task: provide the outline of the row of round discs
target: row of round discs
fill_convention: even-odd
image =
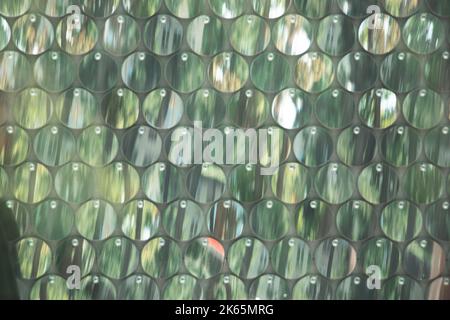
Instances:
[[[40,88],[29,88],[16,93],[0,92],[0,109],[5,115],[0,121],[0,125],[4,124],[8,118],[14,119],[17,124],[26,129],[33,130],[39,129],[51,123],[63,125],[74,130],[80,130],[100,122],[114,129],[126,129],[138,125],[141,114],[145,123],[156,129],[165,130],[172,129],[183,122],[191,124],[201,121],[203,128],[224,127],[228,124],[242,128],[258,128],[268,121],[271,115],[277,125],[288,130],[300,129],[317,123],[328,129],[345,129],[357,120],[372,129],[386,129],[400,123],[403,117],[408,126],[421,130],[430,130],[441,124],[446,125],[448,121],[448,107],[445,96],[429,89],[416,89],[405,95],[401,95],[384,88],[375,88],[365,92],[355,100],[352,94],[340,89],[329,89],[318,95],[309,94],[296,88],[286,88],[271,97],[266,97],[263,91],[252,89],[244,89],[227,96],[213,89],[204,88],[187,95],[182,95],[168,88],[158,88],[141,97],[127,88],[119,88],[110,91],[98,98],[86,89],[77,87],[58,94],[50,94]],[[442,126],[441,131],[445,136],[448,128]],[[401,128],[407,137],[408,128]]]
[[[379,67],[374,59],[369,54],[362,52],[352,52],[343,57],[337,65],[336,70],[330,57],[320,52],[308,52],[300,57],[293,68],[283,56],[274,52],[264,53],[254,58],[250,66],[242,56],[232,52],[223,52],[213,57],[207,68],[200,57],[191,52],[184,52],[173,56],[168,60],[164,70],[156,57],[146,52],[133,53],[124,60],[120,68],[111,56],[99,51],[87,54],[78,66],[66,53],[53,51],[42,54],[32,66],[24,55],[15,51],[5,51],[0,54],[0,65],[4,71],[1,76],[0,89],[7,92],[17,92],[34,83],[48,92],[62,92],[74,84],[78,77],[83,87],[93,92],[102,93],[113,89],[122,82],[131,90],[142,93],[149,92],[162,83],[162,75],[170,87],[179,92],[187,94],[209,85],[223,93],[233,93],[243,88],[251,78],[251,82],[257,89],[270,94],[276,93],[286,88],[294,82],[303,91],[311,93],[320,93],[330,88],[336,79],[340,86],[350,92],[358,93],[367,91],[374,87],[380,74],[381,81],[386,88],[399,93],[405,93],[422,88],[418,79],[425,78],[425,83],[431,90],[446,93],[450,91],[446,84],[449,79],[450,55],[448,51],[440,51],[432,55],[423,67],[419,59],[413,53],[395,52],[387,56]],[[34,79],[30,78],[30,74],[34,74]]]
[[[448,293],[449,277],[439,277],[442,270],[440,246],[430,239],[418,238],[407,246],[402,257],[397,246],[385,238],[374,238],[365,243],[357,257],[366,268],[376,263],[380,264],[380,275],[383,285],[378,292],[367,287],[367,276],[357,273],[349,276],[356,266],[357,253],[351,244],[341,238],[329,238],[321,242],[313,253],[305,242],[298,238],[286,238],[274,244],[270,252],[262,242],[255,238],[247,237],[241,238],[232,244],[226,257],[224,247],[215,238],[203,237],[192,240],[183,253],[174,241],[164,238],[154,238],[145,245],[140,252],[132,242],[126,238],[114,237],[104,242],[102,250],[98,253],[86,239],[68,238],[60,244],[53,257],[50,247],[43,241],[36,238],[26,238],[17,244],[19,254],[30,256],[38,255],[42,258],[38,267],[29,269],[23,262],[21,266],[25,277],[39,277],[30,292],[30,299],[115,299],[117,294],[114,283],[118,283],[119,299],[157,299],[161,297],[165,299],[199,299],[203,298],[218,299],[364,299],[435,299]],[[81,256],[83,279],[79,291],[68,290],[65,278],[54,273],[41,277],[53,262],[61,273],[73,262],[73,256]],[[432,263],[418,267],[417,253],[427,256]],[[395,275],[403,259],[407,275]],[[436,278],[425,289],[418,281]],[[391,257],[386,260],[382,256],[387,254]],[[227,267],[230,272],[220,273]],[[97,272],[89,274],[95,267]],[[310,273],[314,267],[317,273]],[[161,279],[164,284],[160,290]],[[115,268],[109,266],[114,262]],[[138,269],[143,271],[134,274]]]
[[[122,162],[115,162],[103,167],[93,168],[85,164],[77,162],[69,163],[56,170],[54,176],[45,165],[34,162],[26,162],[9,172],[0,167],[1,184],[4,188],[0,194],[4,197],[14,196],[17,200],[31,204],[37,204],[55,194],[63,201],[75,204],[79,204],[90,199],[100,198],[118,204],[123,204],[142,194],[155,203],[165,204],[184,197],[189,197],[201,204],[209,204],[229,194],[236,200],[251,204],[273,194],[277,198],[286,204],[297,204],[316,194],[327,203],[335,205],[341,204],[358,195],[368,202],[375,205],[384,204],[403,196],[419,205],[429,205],[444,197],[450,182],[438,167],[428,163],[418,163],[409,167],[404,175],[400,176],[393,167],[382,163],[375,163],[366,167],[356,176],[350,168],[341,163],[331,163],[318,169],[312,176],[307,168],[298,163],[285,163],[268,178],[261,175],[262,170],[254,165],[239,165],[226,172],[219,166],[210,164],[198,165],[186,171],[164,162],[158,162],[143,170],[138,170],[129,164]],[[113,187],[116,192],[110,192]]]

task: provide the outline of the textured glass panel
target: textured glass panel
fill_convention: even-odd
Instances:
[[[9,228],[0,228],[0,248],[11,248],[16,274],[0,276],[16,282],[20,298],[37,300],[120,299],[128,300],[165,299],[299,299],[316,300],[383,299],[394,300],[449,299],[450,161],[450,5],[448,0],[11,0],[0,0],[0,226],[7,222]],[[3,208],[11,214],[3,222]],[[0,271],[7,261],[1,256]]]

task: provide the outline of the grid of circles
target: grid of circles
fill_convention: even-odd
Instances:
[[[63,0],[3,0],[0,5],[0,194],[14,214],[21,234],[14,244],[19,254],[23,297],[33,299],[360,299],[449,299],[448,265],[450,229],[448,189],[450,184],[449,83],[450,78],[449,31],[450,5],[442,1],[292,0],[156,0]],[[226,132],[233,128],[263,128],[278,133],[272,153],[264,154],[260,165],[265,166],[274,154],[282,164],[272,176],[261,176],[259,165],[222,166],[210,164],[189,167],[171,143],[170,136],[190,131],[195,121]],[[373,265],[381,267],[382,290],[368,290],[366,269]],[[69,290],[66,281],[70,265],[80,266],[83,278],[80,290]],[[382,12],[374,18],[366,9],[377,4]]]

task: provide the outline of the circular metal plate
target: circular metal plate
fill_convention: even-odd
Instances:
[[[403,29],[403,39],[408,48],[412,51],[419,54],[428,54],[432,53],[440,48],[444,41],[445,28],[439,19],[431,14],[425,13],[418,14],[408,19]]]
[[[317,98],[315,108],[315,114],[320,123],[325,126],[332,129],[341,129],[350,125],[353,119],[355,110],[355,103],[352,95],[345,91],[338,89],[331,89],[324,92]]]
[[[355,30],[351,20],[342,15],[331,15],[321,20],[317,32],[317,43],[320,49],[327,54],[334,56],[340,56],[351,50],[355,42]],[[315,1],[307,0],[311,3]]]
[[[348,91],[353,92],[363,92],[373,87],[377,79],[378,69],[377,65],[373,58],[369,54],[361,52],[352,52],[343,57],[338,64],[337,73],[337,79],[341,86]]]
[[[301,130],[296,136],[293,143],[293,150],[296,157],[299,162],[307,166],[320,166],[328,162],[333,152],[333,141],[327,131],[319,127],[308,127]]]
[[[228,187],[231,193],[238,201],[249,202],[253,202],[258,200],[262,198],[265,188],[265,184],[264,177],[260,175],[260,168],[254,165],[246,164],[248,165],[240,165],[236,167],[229,173],[228,178]]]
[[[312,268],[312,260],[310,248],[306,242],[297,238],[290,238],[288,237],[275,244],[275,245],[271,251],[271,262],[274,269],[281,277],[288,279],[296,279],[306,274]]]
[[[74,156],[76,152],[76,144],[75,139],[70,130],[63,127],[51,126],[47,126],[39,131],[34,140],[33,147],[35,153],[39,160],[45,164],[51,166],[58,166],[63,165],[70,161]]]
[[[104,92],[113,88],[116,84],[118,80],[118,68],[116,62],[111,57],[106,54],[98,52],[94,52],[85,56],[81,62],[79,68],[79,76],[81,81],[85,88],[95,92]]]
[[[157,59],[152,55],[142,52],[137,52],[127,57],[127,58],[122,65],[122,70],[121,72],[124,83],[131,89],[138,92],[146,92],[155,88],[158,84],[161,77],[161,66]]]
[[[121,56],[127,55],[135,50],[139,44],[140,36],[139,26],[135,20],[128,16],[124,15],[110,17],[105,23],[103,37],[103,46],[105,50],[114,55]]]
[[[291,68],[283,56],[276,53],[268,52],[270,53],[264,53],[255,58],[252,63],[250,70],[251,79],[253,83],[258,89],[268,93],[274,93],[280,91],[286,87],[287,87],[291,77]]]
[[[331,204],[340,204],[350,199],[353,194],[355,181],[353,174],[347,166],[336,163],[332,163],[319,169],[315,178],[315,188],[320,197]]]
[[[297,89],[291,88],[282,91],[276,95],[272,103],[272,116],[277,123],[282,127],[286,129],[297,129],[306,125],[311,121],[313,110],[313,102],[309,95]]]
[[[214,90],[206,89],[201,89],[190,95],[186,102],[186,113],[191,122],[200,122],[202,128],[212,128],[216,127],[224,120],[226,111],[225,103],[220,93]]]
[[[430,235],[439,240],[444,241],[450,241],[450,217],[449,213],[450,209],[450,205],[448,201],[444,200],[436,203],[427,208],[426,214],[425,223],[426,228]]]
[[[326,279],[319,275],[307,275],[299,280],[294,286],[292,292],[292,298],[295,300],[331,300],[333,293],[333,289]]]
[[[74,224],[74,216],[72,208],[64,202],[57,200],[46,200],[38,205],[35,210],[35,214],[33,217],[33,225],[38,234],[45,239],[52,240],[60,240],[69,235]]]
[[[421,76],[421,69],[419,60],[415,56],[410,53],[400,52],[394,52],[385,58],[380,67],[380,74],[381,80],[386,87],[398,93],[405,93],[415,89],[419,83],[414,79],[419,79]]]
[[[55,177],[55,190],[59,197],[65,201],[73,203],[82,203],[92,196],[93,186],[92,184],[93,180],[93,170],[88,166],[82,163],[68,163],[58,170]]]
[[[183,183],[178,171],[173,165],[160,162],[153,165],[146,170],[142,177],[142,188],[149,199],[157,203],[167,203],[172,201],[179,196]]]
[[[51,265],[52,261],[52,252],[48,244],[44,241],[40,239],[32,237],[28,237],[30,238],[25,238],[16,243],[17,256],[18,260],[18,265],[20,273],[20,277],[24,279],[35,279],[40,277],[46,273],[49,269]]]
[[[139,19],[143,18],[147,18],[153,16],[160,8],[162,4],[163,0],[145,1],[147,0],[122,0],[123,8],[131,15]]]
[[[90,127],[84,130],[78,138],[78,153],[82,161],[91,166],[101,167],[111,163],[117,155],[119,148],[119,143],[117,138],[113,131],[106,127],[96,126],[94,127]]]
[[[401,31],[397,20],[386,14],[376,14],[364,20],[360,25],[358,34],[359,42],[364,49],[369,52],[376,55],[383,55],[392,51],[399,43],[401,36]],[[375,22],[375,28],[372,26]],[[382,28],[378,28],[378,26],[382,26]]]
[[[319,52],[309,52],[298,59],[294,77],[297,85],[303,90],[312,93],[318,93],[327,89],[332,83],[334,79],[334,67],[331,58]]]
[[[220,200],[211,207],[206,217],[206,226],[211,234],[221,240],[231,240],[240,236],[243,231],[246,219],[246,211],[242,205],[238,202],[233,200]]]
[[[252,6],[254,11],[259,15],[265,18],[271,19],[275,19],[281,17],[288,9],[290,5],[291,0],[252,0]]]
[[[2,70],[2,74],[0,76],[0,90],[8,92],[16,92],[21,90],[27,86],[30,80],[30,75],[32,72],[31,66],[26,57],[26,56],[20,53],[12,51],[4,51],[0,53],[0,69]]]
[[[398,167],[403,166],[408,166],[417,160],[421,151],[421,140],[419,135],[413,128],[406,126],[396,126],[386,131],[381,139],[380,151],[384,159],[391,164]]]
[[[177,19],[171,16],[165,15],[159,15],[149,20],[149,21],[145,26],[143,37],[144,44],[150,51],[158,55],[165,56],[173,54],[180,48],[183,37],[183,27]]]
[[[114,208],[108,202],[101,200],[92,200],[85,203],[77,210],[76,217],[76,224],[78,232],[84,237],[90,240],[103,240],[109,237],[114,231],[116,227],[117,217]]]
[[[211,56],[216,54],[224,49],[224,44],[226,41],[226,36],[225,30],[220,19],[219,19],[205,15],[197,17],[191,21],[188,27],[186,37],[187,42],[192,50],[199,55]]]
[[[121,230],[128,238],[139,241],[147,241],[158,232],[160,221],[160,213],[158,208],[151,202],[143,200],[133,200],[124,207],[121,214],[122,221]]]
[[[306,240],[313,241],[324,238],[328,233],[332,224],[332,219],[329,206],[325,202],[318,200],[307,200],[302,202],[296,210],[295,219],[295,227],[297,235]]]
[[[135,271],[138,265],[139,259],[139,252],[133,243],[133,242],[125,238],[117,237],[113,237],[104,242],[98,260],[99,269],[107,276],[114,279],[120,279],[129,275]]]
[[[249,72],[249,68],[244,58],[231,52],[225,52],[214,57],[211,62],[208,69],[208,73],[210,81],[214,88],[224,93],[232,93],[241,89],[247,81]]]
[[[168,89],[156,89],[147,95],[143,103],[142,108],[143,115],[148,124],[155,128],[162,129],[170,129],[179,123],[184,112],[183,101],[177,93]]]
[[[336,216],[336,225],[340,234],[352,241],[361,241],[367,239],[374,231],[374,227],[377,223],[376,215],[374,212],[374,207],[365,201],[357,200],[352,200],[342,205],[339,209]]]
[[[148,242],[142,250],[141,255],[141,262],[143,270],[149,275],[155,278],[167,278],[178,272],[182,262],[182,258],[180,250],[178,246],[174,241],[164,238],[158,237],[160,238],[155,238]]]
[[[405,249],[403,257],[403,262],[404,270],[415,279],[420,280],[427,280],[435,278],[444,272],[445,264],[445,254],[442,248],[438,243],[426,238],[418,238],[411,242]]]
[[[370,128],[383,129],[387,128],[394,124],[399,114],[399,104],[395,93],[386,89],[373,89],[370,91],[365,93],[360,100],[358,108],[359,115],[362,121]]]
[[[29,145],[29,139],[28,135],[25,130],[17,126],[2,126],[0,129],[0,164],[3,166],[10,166],[17,165],[25,161],[28,153]]]
[[[236,18],[241,15],[244,11],[246,7],[246,0],[209,0],[209,5],[212,11],[218,16],[225,19],[232,19]]]
[[[225,190],[226,184],[226,176],[221,167],[216,165],[204,164],[205,165],[193,167],[189,172],[186,179],[186,187],[193,199],[200,203],[210,203],[216,201],[221,197]]]
[[[204,218],[202,210],[194,201],[188,200],[182,200],[178,201],[174,201],[164,209],[162,216],[162,222],[164,229],[168,235],[180,241],[189,241],[198,236],[203,226],[203,218]]]
[[[412,203],[407,201],[393,201],[382,210],[380,224],[382,230],[387,237],[398,242],[402,242],[411,240],[416,237],[422,228],[422,215],[419,208]]]
[[[240,127],[245,128],[256,128],[261,126],[265,122],[269,115],[269,101],[261,91],[248,89],[250,90],[242,90],[235,93],[228,102],[227,108],[227,115],[231,122]]]
[[[199,279],[208,279],[216,275],[221,271],[225,258],[225,252],[224,248],[220,242],[213,238],[207,237],[203,237],[192,240],[187,247],[184,257],[184,262],[188,271]]]
[[[31,204],[40,202],[48,196],[52,188],[52,176],[48,169],[42,164],[30,162],[26,162],[15,168],[11,181],[11,190],[17,200]]]
[[[445,104],[440,95],[433,91],[428,89],[423,89],[419,90],[416,90],[408,94],[404,100],[403,105],[403,114],[406,120],[413,126],[419,129],[430,129],[438,124],[444,115]]]
[[[201,58],[192,53],[184,52],[185,53],[178,54],[171,57],[166,67],[165,73],[167,81],[168,81],[172,88],[182,93],[190,93],[200,88],[205,80],[205,68]]]
[[[135,127],[128,130],[122,138],[122,152],[128,161],[135,166],[142,167],[146,167],[152,164],[159,159],[162,148],[162,141],[157,131],[156,131],[149,127],[142,126],[140,127]]]
[[[250,217],[250,226],[258,238],[271,241],[279,239],[286,235],[292,222],[291,221],[289,211],[285,205],[279,201],[269,200],[263,200],[253,207]]]
[[[429,204],[439,199],[443,192],[444,179],[441,170],[432,164],[423,163],[419,163],[409,167],[404,177],[404,189],[409,199],[419,204]]]
[[[290,14],[292,15],[286,15],[275,24],[272,31],[272,38],[276,48],[282,53],[288,55],[298,55],[302,54],[308,50],[312,42],[313,34],[313,28],[310,22],[305,18],[299,15]]]
[[[58,25],[56,32],[56,40],[61,49],[70,54],[75,55],[82,55],[91,51],[97,43],[98,39],[98,29],[94,21],[87,16],[79,14],[77,17],[76,23],[72,23],[74,18],[68,17],[62,19]]]
[[[271,38],[270,26],[262,18],[252,15],[244,15],[236,20],[231,27],[229,39],[231,46],[238,52],[247,56],[253,56],[258,54],[265,50],[269,43]],[[251,37],[243,37],[243,35],[251,35]]]
[[[314,253],[315,262],[317,269],[321,275],[334,280],[343,278],[352,272],[356,265],[356,252],[350,243],[343,239],[339,238],[330,238],[321,242]]]
[[[358,189],[362,197],[370,203],[375,204],[387,203],[395,198],[400,188],[400,180],[395,170],[389,166],[381,163],[368,166],[360,173],[358,180]]]
[[[48,50],[52,46],[54,39],[54,33],[53,26],[49,20],[43,16],[34,14],[28,14],[30,15],[25,15],[16,20],[12,29],[12,39],[17,48],[24,53],[32,55],[38,55]]]
[[[59,120],[66,126],[72,129],[82,129],[94,123],[97,113],[98,104],[94,96],[87,90],[80,88],[73,88],[63,93],[57,98],[55,106],[55,112]]]
[[[293,204],[298,203],[306,198],[311,189],[311,178],[308,172],[308,169],[297,163],[288,163],[281,166],[273,175],[271,179],[271,183],[272,191],[277,198],[286,203]]]
[[[262,242],[254,238],[245,237],[247,238],[241,238],[233,243],[229,249],[227,259],[230,270],[242,279],[252,279],[257,277],[265,271],[269,263],[269,252]]]
[[[266,274],[254,280],[250,286],[249,291],[249,298],[253,300],[284,300],[289,298],[289,289],[288,284],[286,280],[278,276],[270,274]]]

